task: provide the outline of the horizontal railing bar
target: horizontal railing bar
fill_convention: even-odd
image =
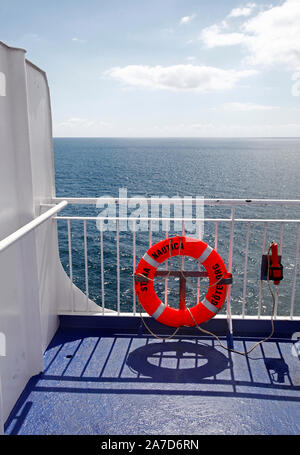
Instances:
[[[191,221],[195,222],[199,221],[218,222],[231,222],[231,219],[227,218],[167,218],[135,217],[104,217],[82,216],[58,216],[53,219],[68,220],[109,220],[114,221],[118,220],[123,221],[159,221]],[[300,219],[257,219],[237,218],[234,222],[254,222],[287,223],[300,223]]]
[[[165,218],[153,217],[155,218],[149,217],[109,217],[77,216],[60,216],[55,218],[56,219],[66,220],[70,219],[75,220],[85,220],[83,219],[90,220],[109,220],[114,221],[118,220],[123,221],[176,221],[230,221],[232,220],[223,218],[221,219],[188,218]],[[283,221],[282,219],[278,221]]]
[[[293,200],[277,199],[212,199],[187,197],[185,198],[176,198],[160,197],[146,198],[142,197],[124,198],[103,197],[95,198],[76,198],[72,197],[70,198],[66,197],[62,198],[58,197],[52,198],[52,203],[58,203],[64,200],[68,201],[71,204],[78,204],[95,205],[99,200],[103,203],[111,203],[120,204],[125,203],[128,201],[139,203],[141,200],[153,203],[154,204],[170,203],[175,204],[181,204],[184,199],[185,203],[189,200],[194,204],[202,200],[205,205],[223,205],[227,206],[250,205],[283,205],[300,206],[300,199]]]
[[[185,271],[178,270],[168,271],[162,270],[158,270],[155,272],[155,276],[162,276],[162,277],[166,276],[170,276],[179,277],[183,275],[185,277],[208,277],[208,273],[204,271],[189,271],[183,270]]]
[[[102,314],[91,310],[88,314],[91,315],[96,316],[100,318],[106,317],[117,316],[117,311],[109,311]],[[295,316],[291,318],[290,316],[278,316],[275,320],[282,321],[300,321],[300,316]],[[73,315],[74,313],[69,310],[63,310],[63,309],[58,312],[59,315]],[[122,317],[135,316],[133,312],[121,312],[118,317]],[[257,315],[255,316],[249,315],[245,315],[245,320],[257,320]],[[214,319],[227,319],[227,314],[218,314]],[[260,320],[270,321],[272,315],[264,316],[261,316]],[[79,310],[74,312],[77,315],[86,315],[87,313],[84,311]],[[241,319],[241,315],[234,314],[232,317],[233,320],[237,320]],[[143,317],[150,317],[148,313],[142,312]]]
[[[34,229],[39,226],[61,210],[68,205],[68,201],[64,200],[43,214],[39,216],[8,236],[4,239],[0,241],[0,253],[19,240],[27,234]]]

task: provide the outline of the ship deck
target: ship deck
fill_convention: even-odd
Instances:
[[[33,434],[37,435],[54,434],[148,435],[255,434],[300,434],[300,362],[292,348],[295,341],[291,339],[291,334],[296,331],[297,323],[275,323],[276,332],[271,340],[257,347],[248,357],[226,351],[213,339],[200,335],[192,329],[182,329],[174,339],[164,341],[155,339],[141,327],[139,318],[62,316],[58,330],[44,354],[44,371],[30,379],[5,425],[5,434]],[[234,321],[235,328],[234,349],[245,351],[269,331],[270,321]],[[217,331],[219,322],[215,319],[208,328]],[[157,322],[153,321],[153,329],[158,330]],[[222,336],[222,342],[228,343],[229,339]],[[285,332],[288,326],[291,333]]]

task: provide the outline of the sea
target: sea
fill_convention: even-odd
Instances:
[[[290,138],[217,139],[207,138],[54,138],[54,150],[56,193],[57,197],[93,197],[110,196],[116,198],[122,193],[130,197],[180,197],[230,199],[300,199],[300,139]],[[264,224],[252,222],[250,226],[249,249],[245,281],[245,257],[248,223],[238,222],[234,223],[231,308],[233,314],[240,314],[244,306],[246,315],[256,315],[258,311],[261,263],[262,256],[271,241],[279,243],[282,228],[282,263],[284,267],[284,278],[278,289],[278,314],[284,316],[290,315],[292,287],[297,272],[298,278],[295,293],[294,315],[300,315],[300,287],[299,264],[295,263],[297,231],[297,223],[271,223],[267,225],[264,251]],[[133,233],[129,230],[120,232],[120,310],[124,312],[132,311],[134,303],[133,278]],[[95,220],[87,220],[88,288],[90,299],[102,308],[100,233]],[[117,310],[117,276],[116,233],[109,230],[103,232],[103,248],[105,307]],[[85,293],[86,289],[84,255],[84,233],[82,220],[72,220],[71,225],[73,282]],[[300,219],[300,210],[290,207],[244,206],[236,209],[236,218],[285,219]],[[60,258],[66,273],[70,273],[67,225],[66,220],[58,220],[58,229]],[[218,252],[227,265],[229,258],[230,223],[220,222],[218,226]],[[69,205],[59,215],[100,217],[102,209],[96,206]],[[204,278],[200,284],[196,278],[187,284],[187,306],[195,306],[198,290],[201,299],[206,294],[208,282]],[[149,233],[142,225],[136,234],[136,263],[149,248]],[[230,207],[204,207],[204,218],[230,218]],[[169,278],[167,292],[168,304],[178,308],[178,280]],[[202,240],[215,247],[215,223],[203,221]],[[265,281],[262,287],[262,315],[270,315],[272,307],[272,299]],[[160,226],[152,235],[153,244],[167,237],[164,228]],[[163,302],[165,294],[165,279],[155,282],[155,289]],[[197,261],[185,258],[184,269],[198,269]],[[168,236],[181,235],[180,231],[170,224]],[[171,270],[180,267],[177,257],[167,264]],[[244,288],[246,293],[243,299]]]

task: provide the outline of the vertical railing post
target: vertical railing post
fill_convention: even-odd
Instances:
[[[276,319],[278,311],[279,290],[279,286],[276,286],[275,294],[275,298],[274,315],[274,319]],[[280,240],[278,253],[281,257],[282,256],[283,238],[284,227],[284,223],[281,223],[280,236]]]
[[[86,219],[84,219],[84,250],[85,268],[85,277],[86,295],[86,310],[88,313],[89,307],[89,290],[88,269],[87,250],[87,232]]]
[[[137,221],[133,220],[133,311],[134,317],[136,314],[136,302],[135,283],[135,279],[136,261],[136,222]]]
[[[117,309],[118,317],[120,314],[120,248],[119,229],[119,219],[117,219],[116,221],[116,225],[117,233],[116,231],[117,245]]]
[[[246,299],[247,281],[247,277],[248,257],[249,246],[250,230],[250,222],[248,221],[247,233],[246,240],[245,254],[244,271],[244,276],[243,291],[242,310],[242,317],[244,320],[245,316]]]
[[[259,285],[259,292],[258,311],[258,317],[259,319],[261,315],[262,301],[262,287],[263,283],[261,279]],[[266,238],[267,224],[268,226],[267,222],[264,222],[264,231],[263,240],[262,255],[266,254],[265,253],[266,245]]]
[[[298,223],[297,230],[296,246],[295,257],[294,268],[293,281],[292,290],[291,303],[290,316],[292,320],[294,313],[295,294],[296,290],[297,275],[297,271],[299,255],[300,234],[300,223]]]
[[[182,222],[182,236],[185,237],[185,223],[183,219]],[[184,269],[184,256],[182,256],[181,259],[181,267],[183,271]]]
[[[234,230],[235,208],[233,206],[231,210],[230,232],[229,256],[228,263],[228,272],[232,274],[232,265],[233,253],[234,231]],[[229,286],[227,294],[227,317],[229,336],[229,345],[230,343],[233,347],[233,328],[232,324],[231,303],[231,286]]]
[[[165,281],[165,305],[167,305],[168,298],[167,294],[168,290],[168,279],[166,276]],[[166,239],[168,239],[168,220],[166,220]],[[168,262],[169,262],[167,258],[165,265],[165,269],[167,272],[168,268]]]
[[[103,243],[103,219],[101,219],[100,224],[100,247],[101,271],[101,286],[102,306],[102,313],[104,316],[105,308],[105,294],[104,285],[105,287],[104,280],[104,262]]]
[[[218,227],[219,223],[217,220],[215,223],[215,241],[214,248],[217,252],[218,250]]]
[[[200,290],[201,282],[200,277],[198,277],[197,282],[197,304],[199,304],[200,298]],[[202,234],[203,236],[202,229],[202,225],[200,222],[199,225],[198,236],[199,240],[202,240]],[[201,263],[198,259],[198,270],[200,273],[201,269]]]
[[[149,219],[149,248],[153,247],[152,246],[152,219]]]
[[[70,219],[67,220],[68,236],[68,243],[69,257],[69,261],[70,281],[70,292],[71,304],[72,312],[74,312],[74,304],[73,285],[73,275],[72,256],[72,251],[71,232]]]

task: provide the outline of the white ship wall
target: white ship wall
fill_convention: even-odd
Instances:
[[[67,310],[71,308],[71,292],[70,280],[64,271],[60,262],[58,251],[56,222],[50,219],[0,254],[0,333],[4,334],[6,345],[5,356],[0,355],[0,433],[3,432],[3,425],[29,378],[43,370],[43,352],[57,329],[59,306]],[[55,194],[50,97],[45,73],[26,60],[24,50],[11,48],[0,42],[0,241],[41,214],[40,204],[49,203]],[[80,290],[73,285],[74,299],[79,306],[85,307],[86,298]]]

